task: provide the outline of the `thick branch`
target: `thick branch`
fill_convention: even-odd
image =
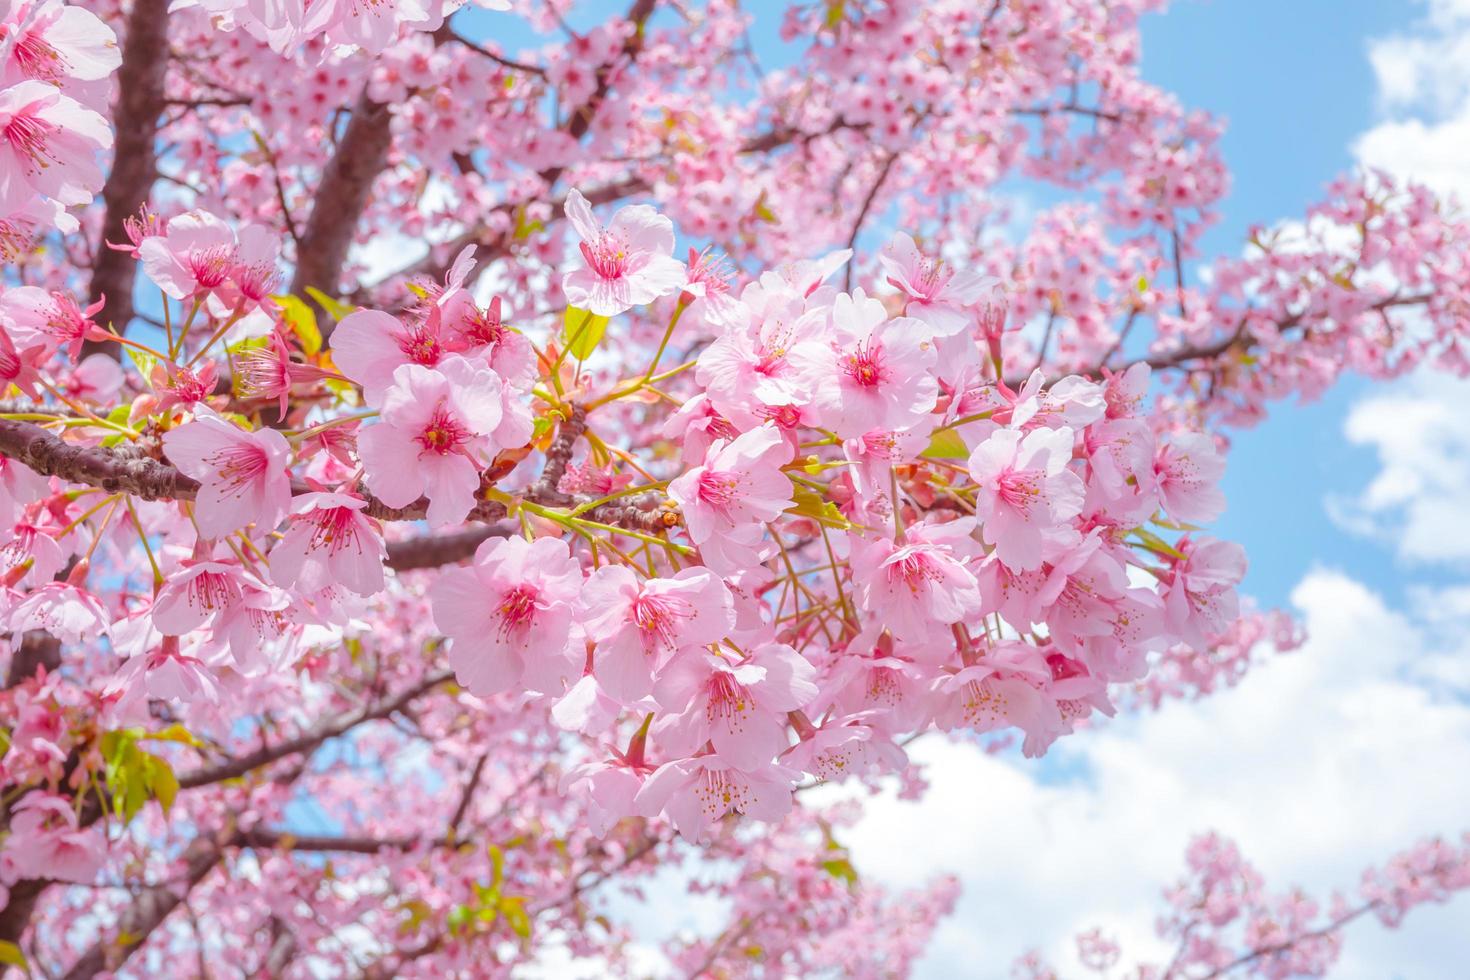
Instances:
[[[118,98],[113,110],[115,148],[113,165],[102,191],[105,209],[88,295],[93,302],[106,296],[106,305],[98,321],[112,323],[121,332],[133,317],[132,295],[136,261],[130,253],[107,248],[106,241],[126,242],[125,221],[147,203],[156,174],[156,151],[158,120],[165,107],[164,88],[169,56],[167,36],[168,0],[135,0],[128,18],[118,78]],[[96,344],[89,349],[117,356],[121,348],[115,344]]]
[[[341,273],[361,215],[368,202],[373,182],[386,164],[391,138],[391,116],[387,106],[371,100],[365,90],[360,96],[342,139],[323,172],[306,228],[301,238],[291,290],[294,295],[305,296],[305,287],[312,286],[332,296],[337,295]]]

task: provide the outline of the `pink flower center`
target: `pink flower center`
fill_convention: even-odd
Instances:
[[[661,646],[667,649],[675,646],[677,639],[677,625],[680,619],[688,618],[693,611],[688,603],[676,597],[654,593],[641,595],[632,603],[632,618],[643,636],[645,647]]]
[[[253,302],[258,302],[270,294],[275,287],[277,280],[276,269],[266,262],[248,263],[237,263],[231,273],[231,277],[242,295]]]
[[[727,770],[705,769],[701,777],[693,788],[693,792],[703,812],[711,819],[718,819],[732,810],[744,812],[752,801],[748,786],[732,779]]]
[[[580,249],[589,267],[601,278],[612,280],[620,279],[626,274],[631,256],[627,242],[619,235],[606,230],[593,242],[581,242]]]
[[[242,393],[258,397],[275,398],[288,391],[292,383],[289,361],[281,351],[274,347],[251,348],[234,359],[234,367],[239,384]]]
[[[212,382],[208,387],[200,377],[185,369],[179,368],[176,372],[170,375],[165,386],[181,402],[185,404],[197,403],[212,392]]]
[[[185,257],[185,264],[193,278],[201,289],[213,289],[224,283],[228,279],[235,260],[234,249],[228,245],[221,244],[190,251]]]
[[[14,262],[29,251],[35,232],[34,225],[19,219],[0,219],[0,262]]]
[[[505,336],[506,330],[499,313],[498,298],[489,312],[482,312],[476,309],[466,316],[461,329],[467,338],[477,344],[496,346],[500,344]]]
[[[1038,500],[1041,494],[1040,475],[1033,471],[1019,471],[1007,468],[997,479],[997,492],[1001,500],[1013,508],[1023,513],[1027,512]]]
[[[400,337],[399,344],[400,350],[414,363],[431,367],[439,363],[442,352],[437,332],[431,332],[425,324],[419,324]]]
[[[702,502],[719,511],[726,511],[737,502],[740,477],[733,473],[706,470],[699,475],[697,487],[697,495]]]
[[[866,696],[868,703],[889,707],[895,707],[903,701],[902,691],[899,685],[896,672],[888,668],[875,668],[869,674]]]
[[[230,607],[241,598],[241,591],[233,577],[223,573],[210,571],[201,573],[190,582],[187,594],[187,601],[190,609],[202,609],[207,615],[222,609]]]
[[[347,507],[329,507],[316,510],[311,519],[315,525],[308,550],[314,551],[324,547],[328,549],[330,556],[354,546],[359,553],[365,552],[360,540],[360,529],[357,511]]]
[[[750,692],[727,671],[715,671],[707,683],[708,700],[706,710],[707,719],[710,723],[721,722],[734,732],[743,729],[745,721],[754,710],[755,704]]]
[[[954,271],[942,260],[924,258],[920,262],[911,283],[919,292],[921,298],[927,301],[933,301],[953,277]]]
[[[47,167],[52,159],[47,142],[51,133],[57,128],[36,116],[28,113],[14,115],[3,131],[3,135],[18,155],[29,160],[33,172]]]
[[[844,360],[843,368],[852,381],[862,387],[875,388],[887,378],[882,361],[882,348],[869,342],[861,343],[855,352],[847,355]]]
[[[941,579],[941,574],[933,557],[924,546],[910,545],[896,550],[885,562],[889,581],[900,581],[915,593]]]
[[[434,413],[418,438],[424,452],[433,452],[442,456],[460,451],[461,447],[473,437],[466,427],[441,404]]]
[[[66,64],[57,50],[44,39],[38,31],[31,31],[22,35],[12,50],[12,57],[23,75],[29,78],[43,81],[56,82],[65,74]]]
[[[7,343],[0,346],[0,378],[8,382],[18,378],[22,371],[23,366],[19,355],[12,344]]]
[[[250,442],[240,442],[225,447],[208,457],[208,461],[217,471],[224,489],[231,494],[238,497],[253,489],[255,485],[269,470],[269,457],[264,449]]]
[[[966,723],[972,725],[991,724],[1004,718],[1004,714],[1009,699],[995,689],[986,681],[970,681],[963,687],[962,698],[963,717]]]
[[[500,619],[500,633],[505,635],[518,630],[529,629],[535,616],[537,607],[538,590],[530,584],[521,584],[503,594],[497,611]]]

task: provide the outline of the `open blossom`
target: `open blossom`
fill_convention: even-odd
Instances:
[[[680,505],[690,537],[715,571],[732,571],[752,563],[747,557],[753,553],[761,534],[760,523],[774,520],[792,504],[792,484],[779,468],[792,458],[792,449],[775,426],[768,424],[712,448],[703,465],[695,467],[669,483],[668,495]]]
[[[1025,434],[1015,429],[997,429],[971,453],[968,468],[977,488],[974,514],[982,523],[983,540],[995,547],[999,559],[1012,569],[1025,570],[1040,567],[1044,533],[1079,514],[1084,499],[1081,479],[1067,467],[1072,456],[1074,435],[1070,428],[1038,429]]]
[[[431,524],[444,525],[463,520],[474,506],[480,483],[480,470],[497,448],[492,438],[502,418],[502,387],[499,377],[487,368],[476,368],[463,358],[455,357],[443,361],[437,370],[406,364],[395,372],[393,385],[384,393],[379,423],[363,428],[356,441],[367,485],[382,501],[392,507],[405,507],[425,494],[429,501],[427,516]]]
[[[344,375],[362,386],[364,399],[369,406],[379,406],[386,390],[394,383],[397,368],[411,364],[429,368],[436,367],[448,353],[441,331],[442,313],[434,306],[426,316],[406,321],[379,310],[359,310],[343,318],[332,333],[331,348],[333,362]]]
[[[681,836],[688,840],[703,840],[711,825],[730,813],[740,813],[753,819],[774,822],[790,812],[792,804],[792,774],[780,767],[766,767],[756,772],[744,772],[715,755],[667,762],[645,780],[635,799],[636,808],[641,815],[649,818],[664,813]]]
[[[20,633],[30,630],[43,630],[68,643],[78,643],[84,640],[93,640],[107,633],[110,618],[96,598],[89,592],[70,583],[53,581],[46,583],[31,592],[10,611],[6,624],[9,630]]]
[[[263,530],[273,529],[290,507],[291,489],[287,470],[291,457],[290,445],[278,431],[268,428],[248,432],[201,405],[192,420],[165,433],[163,443],[170,460],[187,475],[201,482],[195,505],[195,520],[203,537],[217,538],[254,523]]]
[[[1063,721],[1055,700],[1048,696],[1022,674],[1000,671],[991,663],[966,667],[936,684],[937,706],[934,723],[943,730],[969,729],[983,733],[1014,726],[1026,733],[1025,755],[1030,756],[1040,755],[1062,730]]]
[[[908,761],[903,750],[884,734],[865,724],[854,723],[825,726],[812,732],[782,756],[781,762],[824,781],[841,782],[852,777],[862,777],[873,773],[902,771]]]
[[[706,569],[685,568],[672,577],[640,580],[626,566],[607,566],[595,571],[582,591],[583,618],[587,636],[598,643],[595,668],[598,681],[609,694],[628,703],[646,696],[652,688],[652,675],[677,651],[718,642],[735,626],[733,599],[724,584]]]
[[[1246,555],[1238,543],[1221,541],[1207,536],[1195,538],[1187,536],[1176,541],[1175,548],[1186,557],[1174,562],[1172,578],[1166,583],[1163,591],[1167,626],[1197,650],[1204,652],[1209,646],[1209,638],[1224,632],[1239,616],[1239,603],[1235,589],[1246,572]]]
[[[569,304],[602,316],[613,316],[676,291],[686,283],[684,265],[673,258],[674,236],[672,222],[648,205],[631,205],[618,209],[606,229],[596,220],[587,199],[575,188],[568,193],[564,213],[582,239],[580,249],[586,265],[566,275],[562,285]]]
[[[203,210],[194,210],[171,218],[162,234],[144,238],[138,247],[138,254],[147,277],[166,294],[177,299],[208,293],[223,286],[229,279],[236,261],[236,236],[231,226],[217,216]]]
[[[292,520],[282,538],[270,552],[271,579],[281,587],[295,587],[300,593],[310,593],[338,585],[360,595],[373,595],[383,589],[386,548],[377,525],[360,511],[367,505],[362,498],[340,493],[305,493],[294,499]]]
[[[859,290],[852,295],[838,294],[831,311],[832,337],[830,344],[807,345],[792,354],[813,393],[813,405],[820,423],[844,439],[859,436],[874,429],[901,430],[915,425],[935,408],[939,386],[933,372],[937,360],[930,327],[908,316],[889,320],[881,302],[867,297]]]
[[[245,576],[242,568],[236,564],[209,560],[186,560],[179,570],[170,575],[155,597],[153,608],[154,625],[165,635],[185,635],[204,626],[226,612],[243,598],[242,586]]]
[[[87,204],[104,181],[97,159],[98,152],[113,145],[113,133],[104,118],[44,81],[28,80],[0,90],[0,215],[24,207],[36,194],[51,198],[66,206]]]
[[[890,284],[903,291],[908,301],[905,315],[921,320],[938,336],[948,336],[964,331],[976,319],[966,308],[976,304],[998,281],[977,272],[957,269],[940,259],[930,258],[921,252],[911,236],[899,231],[881,251],[879,260]]]
[[[514,537],[481,543],[470,566],[446,570],[428,589],[435,625],[452,640],[448,655],[460,684],[476,695],[486,696],[508,690],[523,682],[544,689],[569,666],[568,653],[578,595],[583,586],[584,575],[563,540],[542,537],[533,542]]]
[[[0,386],[14,385],[33,398],[39,397],[37,386],[40,368],[46,355],[44,344],[23,340],[19,344],[12,339],[13,323],[0,312]]]
[[[9,825],[9,834],[0,850],[0,881],[8,884],[20,879],[37,878],[83,883],[92,883],[105,861],[107,843],[100,827],[81,828],[70,798],[35,790],[26,794],[15,803]]]
[[[1224,495],[1218,485],[1225,468],[1225,460],[1218,454],[1213,438],[1201,433],[1176,433],[1164,438],[1158,448],[1154,463],[1158,494],[1164,509],[1174,521],[1190,524],[1202,524],[1215,519],[1223,512],[1225,505]]]
[[[921,523],[909,527],[902,543],[885,536],[877,539],[853,538],[851,563],[863,608],[870,612],[898,638],[917,642],[933,638],[936,632],[947,632],[950,625],[977,617],[981,611],[981,599],[976,577],[966,563],[979,551],[971,536],[976,523],[969,517],[944,524]]]
[[[709,740],[721,759],[745,771],[758,771],[786,748],[785,714],[810,702],[817,695],[814,667],[792,648],[783,644],[768,643],[754,649],[747,660],[737,663],[707,651],[690,651],[675,658],[658,674],[654,690],[655,699],[667,713],[654,726],[654,740],[668,751],[680,755],[694,754]]]
[[[9,4],[0,22],[0,86],[9,86],[28,79],[61,86],[64,91],[85,102],[83,88],[75,82],[93,82],[105,78],[120,65],[121,55],[115,33],[97,15],[82,7],[55,0],[17,0]]]

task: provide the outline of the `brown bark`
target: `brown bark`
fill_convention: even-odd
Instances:
[[[360,218],[369,201],[372,185],[386,165],[391,141],[391,114],[387,105],[372,101],[364,89],[358,100],[340,143],[323,171],[310,216],[297,250],[296,265],[290,292],[304,298],[306,286],[314,287],[331,296],[338,295],[342,270]]]
[[[112,323],[120,333],[125,330],[134,313],[132,298],[136,261],[129,253],[108,248],[106,242],[127,242],[124,222],[148,202],[156,174],[156,149],[158,121],[165,107],[164,86],[169,57],[167,27],[169,0],[135,0],[127,20],[121,65],[117,75],[118,96],[112,112],[115,132],[114,161],[102,192],[105,212],[99,240],[96,244],[89,296],[92,303],[106,296],[106,305],[97,317],[99,323]],[[114,357],[120,356],[120,345],[91,343],[84,345],[87,353],[102,351]]]

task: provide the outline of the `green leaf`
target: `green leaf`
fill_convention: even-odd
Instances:
[[[824,23],[826,28],[834,29],[842,23],[845,13],[845,0],[828,0]]]
[[[138,370],[145,383],[151,388],[152,384],[152,372],[157,363],[157,358],[150,354],[131,347],[125,347],[126,351],[129,357]]]
[[[340,321],[355,311],[355,309],[329,296],[315,287],[307,286],[305,292],[312,299],[336,321]]]
[[[842,515],[836,505],[811,489],[797,484],[793,491],[794,504],[784,513],[808,518],[831,527],[846,529],[852,526]]]
[[[529,939],[532,931],[532,922],[524,907],[525,897],[519,896],[502,898],[499,907],[501,914],[514,933],[522,939]]]
[[[858,881],[858,876],[855,868],[846,857],[824,860],[821,866],[830,875],[851,885],[856,885]]]
[[[593,314],[589,311],[569,306],[564,313],[564,335],[569,353],[579,361],[585,360],[599,345],[609,321],[608,317]]]
[[[770,224],[779,225],[780,220],[776,213],[771,209],[767,203],[767,198],[766,194],[763,190],[758,198],[754,208],[754,214],[757,219]]]
[[[291,295],[276,295],[270,297],[280,310],[284,319],[296,335],[302,346],[303,351],[310,357],[316,354],[322,349],[322,336],[317,324],[316,315],[309,305],[299,298]]]
[[[1148,281],[1145,276],[1140,276],[1137,282],[1137,288],[1139,293],[1146,293],[1148,289]]]
[[[969,450],[964,441],[957,431],[953,429],[939,429],[934,432],[929,445],[922,455],[927,458],[944,459],[959,459],[968,458]]]
[[[156,756],[147,755],[148,788],[153,797],[157,799],[165,813],[169,812],[180,788],[178,780],[172,768],[167,761]]]
[[[0,964],[15,966],[29,973],[29,964],[21,949],[13,942],[0,940]]]
[[[1186,557],[1183,553],[1162,538],[1143,527],[1133,528],[1133,534],[1143,543],[1152,550],[1181,560]]]

